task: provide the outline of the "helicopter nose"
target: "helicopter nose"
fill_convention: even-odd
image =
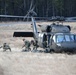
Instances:
[[[72,42],[74,43],[69,43],[69,41],[67,45],[67,43],[61,44],[61,47],[66,49],[71,50],[76,49],[76,43]]]

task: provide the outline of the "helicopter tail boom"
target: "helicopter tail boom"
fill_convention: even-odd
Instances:
[[[33,17],[31,18],[32,20],[33,30],[34,38],[37,39],[38,38],[38,34],[37,30],[36,23]]]

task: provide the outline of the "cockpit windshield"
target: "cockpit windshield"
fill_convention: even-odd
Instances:
[[[66,42],[72,42],[76,41],[76,35],[70,34],[69,36],[68,34],[64,35],[59,34],[58,36],[57,34],[56,41],[57,43]]]

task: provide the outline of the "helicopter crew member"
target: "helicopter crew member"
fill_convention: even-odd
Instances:
[[[10,46],[6,43],[4,43],[3,46],[0,47],[1,48],[3,48],[3,52],[7,51],[5,50],[10,50],[11,53],[11,49]]]

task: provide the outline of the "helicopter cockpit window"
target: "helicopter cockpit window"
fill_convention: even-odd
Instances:
[[[71,37],[71,41],[74,41],[74,35],[69,36]]]
[[[65,39],[67,43],[68,42],[70,41],[70,36],[69,35],[65,35]]]
[[[76,42],[76,35],[74,37]]]
[[[59,43],[65,41],[65,40],[63,35],[57,35],[57,43]]]
[[[57,43],[64,42],[72,42],[76,41],[76,35],[57,35],[57,39],[56,37],[57,41]]]

